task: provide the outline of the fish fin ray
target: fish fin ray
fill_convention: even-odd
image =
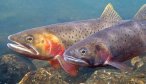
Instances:
[[[105,8],[101,16],[99,17],[103,20],[105,21],[116,22],[114,23],[121,21],[122,19],[119,14],[115,11],[111,3],[109,3]]]
[[[116,68],[120,69],[120,70],[125,72],[126,71],[130,72],[131,70],[132,72],[132,68],[130,67],[129,67],[123,63],[119,62],[109,61],[104,64],[110,65]]]
[[[54,68],[57,69],[61,67],[61,66],[58,60],[56,59],[52,59],[54,60],[49,61],[50,65]]]
[[[145,20],[146,18],[146,4],[144,4],[138,11],[135,15],[133,19],[136,20]]]
[[[70,75],[72,76],[76,76],[78,72],[78,66],[65,61],[62,56],[58,56],[57,58],[61,66],[64,70],[66,72]]]

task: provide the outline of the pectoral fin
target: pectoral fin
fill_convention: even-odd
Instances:
[[[58,56],[57,59],[59,62],[61,66],[66,72],[72,76],[76,76],[78,72],[78,66],[67,62],[63,59],[63,56]]]
[[[132,68],[127,66],[127,65],[124,64],[120,62],[116,62],[108,61],[104,64],[110,65],[116,68],[120,69],[120,70],[125,72],[126,71],[130,72],[131,70],[132,72]]]
[[[56,59],[52,59],[54,60],[49,61],[50,65],[54,68],[57,69],[61,67],[61,66],[58,60]]]

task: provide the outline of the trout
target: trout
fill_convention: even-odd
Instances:
[[[63,54],[66,49],[70,46],[74,44],[74,43],[84,39],[94,33],[98,31],[102,30],[106,28],[114,25],[123,22],[121,18],[113,8],[111,4],[108,4],[102,14],[100,18],[96,19],[93,19],[78,21],[69,22],[54,24],[46,26],[29,29],[12,35],[8,36],[8,39],[14,43],[8,43],[7,46],[11,49],[27,57],[42,60],[47,60],[52,66],[56,68],[60,66],[68,73],[73,76],[75,76],[77,73],[77,66],[69,63],[65,61],[64,60]]]
[[[133,58],[134,57],[143,54],[146,50],[146,27],[146,4],[142,6],[142,7],[136,15],[133,20],[130,20],[126,22],[107,28],[101,31],[95,33],[83,40],[76,43],[70,47],[64,52],[63,57],[64,55],[64,60],[73,64],[80,65],[78,66],[92,67],[96,67],[101,66],[110,65],[121,70],[122,71],[127,71],[131,70],[131,68],[125,65],[123,62]]]

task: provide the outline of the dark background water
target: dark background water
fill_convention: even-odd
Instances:
[[[136,13],[139,8],[144,4],[146,3],[146,0],[0,0],[0,51],[1,49],[0,54],[1,55],[5,53],[9,53],[10,51],[7,47],[6,45],[8,41],[7,38],[8,35],[27,29],[34,27],[42,26],[51,24],[64,22],[87,19],[95,18],[99,18],[105,6],[110,2],[123,19],[132,19],[132,18]]]

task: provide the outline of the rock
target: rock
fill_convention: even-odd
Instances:
[[[142,61],[142,57],[141,59],[138,55],[136,58],[135,56],[132,60],[131,58],[131,65],[136,69],[137,69],[143,66],[144,64],[143,59]]]
[[[52,71],[52,67],[50,66],[48,61],[34,59],[33,58],[32,63],[38,68],[36,69],[45,68],[49,73],[56,74],[60,75],[63,80],[70,84],[72,84],[77,83],[78,84],[78,83],[85,82],[90,75],[95,71],[95,69],[87,68],[80,68],[79,73],[76,77],[73,77],[68,74],[62,69],[53,69],[53,73]]]
[[[53,68],[49,68],[49,70],[42,68],[41,68],[36,71],[32,71],[27,73],[19,83],[20,84],[69,84],[63,80],[60,74],[56,72]]]
[[[80,68],[78,76],[74,77],[72,77],[70,76],[61,69],[57,70],[52,68],[47,64],[43,63],[43,61],[36,61],[35,65],[39,65],[38,70],[36,71],[32,71],[26,74],[24,78],[18,83],[23,84],[56,84],[146,84],[146,65],[145,67],[146,62],[146,58],[145,57],[143,58],[139,58],[143,63],[143,65],[137,66],[137,69],[130,72],[121,73],[120,70],[113,68],[115,67],[108,66],[104,67],[90,68],[84,68],[86,67]],[[140,63],[139,59],[137,62],[136,58],[132,63],[135,64],[136,62]],[[45,68],[39,68],[43,66]],[[39,64],[42,63],[41,65]]]
[[[7,54],[0,57],[0,84],[15,84],[19,82],[24,75],[28,72],[32,70],[35,70],[36,69],[34,65],[28,60],[20,57],[13,54]]]
[[[131,73],[125,73],[117,72],[117,70],[107,70],[103,69],[105,70],[98,70],[94,72],[91,76],[85,83],[86,84],[145,84],[146,82],[146,78],[145,74],[141,73],[137,73],[139,72],[135,73],[136,72]]]
[[[133,59],[132,58],[131,62],[132,64],[132,60],[133,60],[133,64],[135,62],[134,68],[135,67],[134,73],[135,72],[140,72],[146,74],[146,56],[141,56],[143,57],[137,57]]]
[[[90,76],[95,70],[90,68],[81,68],[80,72],[79,72],[78,76],[74,77],[72,77],[66,73],[61,69],[57,69],[57,70],[50,67],[46,68],[38,68],[38,70],[36,71],[32,71],[26,74],[24,78],[23,76],[23,79],[18,83],[21,84],[37,84],[35,83],[42,84],[77,84],[84,83]]]
[[[64,80],[70,84],[77,84],[84,83],[93,73],[96,69],[94,68],[83,67],[81,68],[80,68],[77,76],[73,77],[64,72],[64,71],[61,71],[62,73],[61,73],[60,73],[63,78],[64,76]],[[63,75],[63,72],[65,73]]]

